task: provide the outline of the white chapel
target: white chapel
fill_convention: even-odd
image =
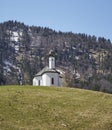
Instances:
[[[47,66],[41,70],[41,71],[37,73],[33,79],[33,86],[61,86],[62,83],[61,82],[62,77],[61,77],[60,73],[55,67],[55,58],[54,53],[52,50],[49,55],[49,66]]]

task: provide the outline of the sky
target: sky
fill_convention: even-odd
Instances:
[[[67,32],[80,33],[84,33],[90,35],[94,35],[97,37],[105,37],[106,39],[110,39],[112,42],[112,0],[0,0],[0,23],[10,20],[15,20],[19,22],[23,22],[24,24],[32,26],[33,25],[35,26],[48,27],[54,30],[58,31]]]

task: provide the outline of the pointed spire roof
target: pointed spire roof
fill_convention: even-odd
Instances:
[[[52,50],[50,50],[49,53],[49,58],[50,56],[55,57],[55,52]]]

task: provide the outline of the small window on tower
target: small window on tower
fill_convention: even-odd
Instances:
[[[51,78],[51,83],[53,86],[54,82],[54,78]]]

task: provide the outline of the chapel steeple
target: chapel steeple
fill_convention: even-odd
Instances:
[[[49,69],[55,69],[55,52],[52,50],[50,50],[49,55]]]

